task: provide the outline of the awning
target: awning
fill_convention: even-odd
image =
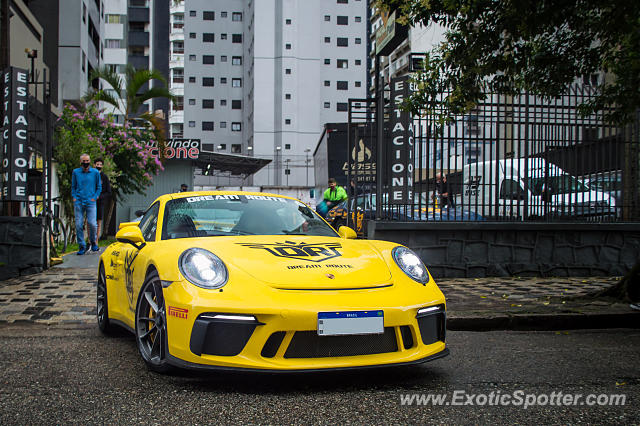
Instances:
[[[198,158],[195,162],[198,167],[202,169],[203,175],[213,175],[227,174],[246,177],[254,174],[273,160],[241,155],[201,152]]]

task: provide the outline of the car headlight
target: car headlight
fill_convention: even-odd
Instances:
[[[393,249],[392,256],[397,265],[412,279],[422,284],[426,284],[429,280],[429,273],[419,257],[411,250],[405,247],[400,246]]]
[[[190,248],[182,253],[178,261],[180,271],[185,278],[193,284],[200,287],[208,289],[216,289],[225,285],[228,278],[228,274],[227,269],[222,260],[212,253],[204,249],[198,248]]]

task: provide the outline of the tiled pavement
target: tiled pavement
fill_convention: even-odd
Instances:
[[[513,278],[441,279],[436,281],[447,298],[448,314],[452,316],[473,312],[483,315],[535,312],[566,312],[570,304],[576,310],[575,298],[609,287],[619,281],[616,277],[562,278]],[[0,282],[0,323],[32,322],[46,324],[84,324],[95,323],[96,273],[95,268],[52,268],[42,273]],[[602,310],[608,303],[596,301],[588,304],[594,304]]]

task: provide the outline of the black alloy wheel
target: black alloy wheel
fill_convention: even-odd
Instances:
[[[97,288],[97,300],[96,309],[98,326],[102,333],[106,334],[110,334],[114,331],[114,327],[110,322],[108,312],[108,306],[107,289],[105,269],[103,264],[101,262],[99,269]]]
[[[137,344],[140,354],[150,370],[161,373],[165,373],[171,371],[171,366],[166,362],[167,348],[166,315],[162,285],[157,272],[153,271],[148,274],[140,292],[136,309],[135,330]]]

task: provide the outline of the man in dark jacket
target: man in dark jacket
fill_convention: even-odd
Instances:
[[[97,217],[97,233],[98,239],[101,237],[102,225],[105,207],[109,205],[111,194],[111,187],[110,182],[108,177],[102,170],[104,162],[102,158],[97,158],[94,162],[94,166],[100,173],[102,189],[100,196],[98,197],[97,204],[96,219]]]
[[[436,175],[436,192],[440,199],[440,208],[450,207],[455,209],[455,203],[453,195],[451,191],[451,185],[447,182],[447,178],[446,174],[437,172]],[[436,194],[432,197],[435,198]]]

